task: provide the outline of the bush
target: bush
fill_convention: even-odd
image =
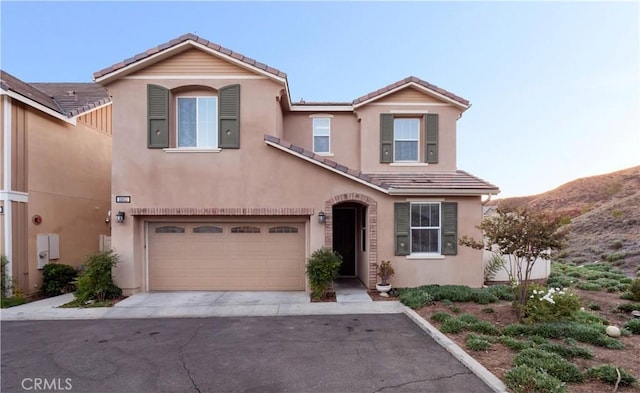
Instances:
[[[478,318],[475,316],[471,314],[461,314],[463,315],[459,315],[458,318],[459,319],[464,322],[469,324],[479,322]]]
[[[443,333],[451,333],[453,334],[462,332],[464,329],[468,327],[468,324],[456,318],[452,318],[444,321],[439,329]]]
[[[557,354],[567,359],[571,359],[577,357],[585,359],[594,359],[594,354],[588,349],[583,347],[571,346],[566,346],[561,344],[551,343],[544,343],[537,346],[536,348],[541,349],[548,352],[552,352]]]
[[[486,287],[488,288],[481,289],[481,291],[485,291],[490,293],[497,297],[499,300],[513,301],[515,298],[513,290],[510,286],[502,284],[501,285],[497,285]]]
[[[632,281],[630,287],[629,286],[629,291],[631,294],[631,300],[638,301],[640,301],[640,278],[639,278]]]
[[[492,346],[491,342],[484,338],[469,334],[466,339],[466,344],[469,349],[476,351],[484,351],[488,349]]]
[[[580,308],[580,303],[578,297],[565,289],[555,288],[546,289],[538,285],[532,284],[527,295],[529,299],[525,304],[523,309],[524,321],[529,323],[540,322],[549,322],[565,320],[570,320],[573,316]]]
[[[515,393],[564,393],[567,391],[564,383],[555,377],[547,373],[528,366],[518,366],[506,372],[504,377],[506,386]]]
[[[594,311],[599,311],[601,310],[601,306],[599,304],[595,303],[591,303],[587,305],[587,308]]]
[[[57,296],[68,291],[68,289],[71,284],[77,277],[77,271],[71,266],[59,263],[48,263],[43,270],[43,278],[42,291],[48,296]]]
[[[496,326],[487,321],[476,321],[478,322],[469,323],[468,329],[478,333],[492,335],[500,335],[500,330]]]
[[[555,353],[549,352],[536,348],[529,348],[521,351],[514,359],[515,366],[528,366],[537,369],[545,370],[546,372],[564,382],[580,382],[584,380],[584,377],[576,366],[559,355]]]
[[[512,337],[508,336],[500,336],[499,340],[504,346],[514,351],[518,352],[524,349],[529,348],[536,346],[536,343],[530,340],[518,340]]]
[[[622,312],[629,313],[633,311],[640,311],[640,303],[624,303],[617,306],[616,310]]]
[[[514,324],[506,326],[503,330],[503,335],[513,336],[524,335],[528,336],[537,335],[546,338],[572,338],[578,341],[586,343],[611,349],[620,349],[625,346],[619,341],[606,335],[604,325],[600,326],[584,324],[575,322],[556,322],[554,323],[539,323],[531,325],[519,324]]]
[[[599,291],[603,288],[598,284],[594,282],[588,281],[586,282],[580,282],[577,286],[577,288],[584,290],[591,291]]]
[[[627,372],[623,369],[607,364],[597,366],[593,367],[586,370],[585,375],[589,378],[593,378],[598,379],[608,384],[615,385],[619,376],[616,371],[616,367],[620,373],[621,378],[619,384],[623,386],[628,386],[634,383],[637,379],[632,375]]]
[[[440,311],[433,313],[430,319],[436,322],[440,322],[441,323],[449,319],[450,319],[454,318],[449,314],[445,312]]]
[[[16,287],[13,278],[6,275],[6,266],[9,262],[5,255],[0,255],[0,308],[6,308],[16,306],[29,302],[24,297],[20,288]],[[7,297],[8,293],[10,293],[11,297]]]
[[[322,299],[325,295],[331,284],[338,276],[340,266],[342,262],[342,257],[334,251],[327,248],[320,248],[312,253],[308,261],[306,273],[308,277],[312,298],[317,299]]]
[[[433,300],[430,294],[418,288],[402,288],[398,290],[398,296],[400,301],[405,305],[410,308],[414,309],[418,309],[425,306],[433,301]]]
[[[640,319],[635,318],[637,319],[632,319],[627,322],[623,325],[623,327],[631,332],[631,333],[636,334],[640,334]]]
[[[113,283],[112,276],[112,269],[117,265],[118,257],[113,251],[104,251],[95,253],[89,256],[84,266],[84,271],[77,280],[77,287],[75,295],[79,302],[83,303],[89,300],[96,300],[101,302],[107,299],[119,298],[122,294],[122,290]]]

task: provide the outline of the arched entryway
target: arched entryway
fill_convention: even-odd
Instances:
[[[373,198],[360,194],[350,193],[338,195],[325,202],[324,212],[326,217],[325,234],[325,246],[339,252],[343,257],[343,264],[340,270],[340,275],[344,277],[358,277],[363,284],[369,288],[375,287],[376,279],[377,251],[377,203]]]

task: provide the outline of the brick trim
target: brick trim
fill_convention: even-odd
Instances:
[[[139,207],[137,208],[131,208],[129,214],[133,216],[190,216],[194,215],[209,216],[310,216],[315,214],[315,208],[161,208]]]
[[[334,205],[345,202],[357,202],[367,206],[368,224],[367,228],[368,238],[368,283],[365,283],[369,289],[375,288],[377,280],[377,201],[366,195],[355,193],[347,193],[334,196],[325,202],[324,211],[326,220],[325,223],[325,247],[329,248],[333,248],[333,222],[332,211]]]

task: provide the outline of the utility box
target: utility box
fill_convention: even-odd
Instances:
[[[56,260],[60,258],[59,238],[59,234],[37,234],[37,251],[36,255],[37,259],[37,268],[41,269],[52,260]]]

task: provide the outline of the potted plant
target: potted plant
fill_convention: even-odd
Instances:
[[[376,283],[376,289],[381,293],[385,293],[391,291],[391,285],[388,281],[395,273],[390,261],[382,261],[377,267],[378,272],[377,273],[381,280],[380,283]]]

